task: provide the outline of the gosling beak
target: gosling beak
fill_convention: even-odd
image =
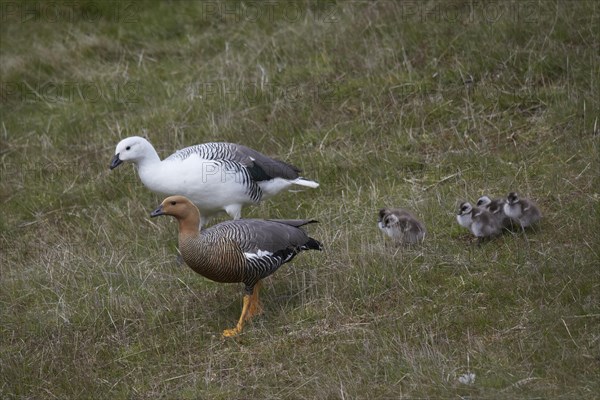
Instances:
[[[119,158],[119,153],[118,153],[116,154],[115,154],[111,161],[110,166],[110,168],[111,170],[117,167],[124,162]]]
[[[155,217],[163,215],[165,215],[163,211],[163,208],[161,204],[159,207],[152,212],[151,211],[150,217]]]

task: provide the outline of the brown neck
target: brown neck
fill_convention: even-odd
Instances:
[[[200,230],[199,227],[200,218],[199,215],[189,215],[184,218],[178,220],[179,224],[179,236],[189,236],[196,237],[199,233]]]

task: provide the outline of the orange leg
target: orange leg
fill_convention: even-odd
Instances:
[[[248,312],[246,316],[246,320],[258,315],[262,314],[263,310],[262,304],[259,299],[259,293],[262,282],[258,281],[254,287],[252,295]]]
[[[251,300],[251,295],[244,295],[243,300],[243,306],[241,314],[238,322],[235,328],[223,330],[223,336],[227,337],[231,337],[235,336],[241,332],[243,328],[244,322],[247,318],[247,316]]]
[[[223,331],[223,336],[227,337],[231,337],[235,336],[241,332],[243,328],[244,322],[254,316],[262,313],[262,306],[259,300],[259,293],[261,282],[259,281],[254,287],[253,291],[251,295],[244,295],[243,300],[243,305],[241,314],[236,327],[231,329],[227,329]]]

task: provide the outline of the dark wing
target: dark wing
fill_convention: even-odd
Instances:
[[[314,246],[313,240],[303,230],[297,227],[313,222],[312,220],[280,220],[280,221],[252,219],[241,219],[237,220],[225,221],[201,232],[208,237],[225,237],[236,242],[244,253],[248,253],[257,254],[267,252],[274,254],[293,250],[297,251],[305,246]]]
[[[252,176],[256,181],[269,180],[274,178],[295,179],[299,177],[300,169],[292,165],[276,159],[271,158],[257,151],[242,145],[236,144],[229,144],[235,148],[235,157],[248,168]]]
[[[284,224],[292,226],[297,228],[308,224],[314,223],[318,223],[318,221],[313,219],[309,220],[291,220],[273,219],[269,219],[266,221],[270,221]]]
[[[246,291],[251,293],[253,285],[260,280],[272,274],[283,264],[292,260],[300,251],[310,249],[321,250],[322,246],[320,242],[310,237],[301,229],[283,222],[249,219],[240,219],[221,223],[203,231],[203,235],[212,236],[221,240],[230,240],[236,243],[244,254],[246,261],[243,281],[246,285]],[[307,221],[297,221],[296,224],[303,224]]]

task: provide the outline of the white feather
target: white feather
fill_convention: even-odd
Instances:
[[[273,253],[265,250],[259,250],[255,253],[244,252],[244,256],[248,259],[254,259],[267,257],[273,255]]]

